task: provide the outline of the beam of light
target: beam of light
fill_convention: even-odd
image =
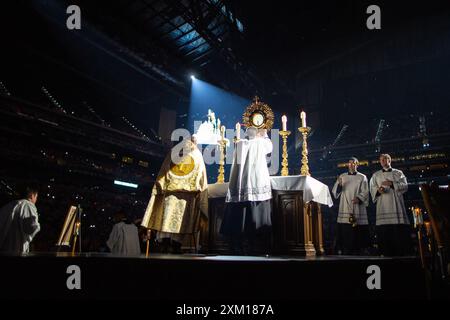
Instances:
[[[125,182],[118,180],[114,180],[114,184],[117,185],[133,188],[138,188],[138,185],[136,184]]]
[[[193,81],[194,80],[196,79],[195,75],[190,75],[190,77]]]
[[[230,129],[235,127],[237,122],[242,122],[242,115],[245,109],[251,102],[251,100],[244,98],[215,86],[199,79],[195,78],[195,81],[191,81],[191,91],[189,113],[188,122],[186,128],[193,132],[194,128],[194,121],[206,121],[209,108],[215,113],[216,118],[220,118],[221,124]]]
[[[215,113],[216,119],[219,118],[221,122],[227,129],[234,129],[237,122],[242,123],[242,115],[246,108],[251,102],[251,101],[196,78],[191,84],[190,106],[185,128],[189,130],[191,133],[195,133],[194,122],[198,124],[207,120],[208,108]],[[206,165],[207,173],[209,181],[216,181],[218,165]],[[226,165],[225,174],[227,181],[230,169],[229,165]],[[232,155],[232,150],[228,150],[227,154]]]

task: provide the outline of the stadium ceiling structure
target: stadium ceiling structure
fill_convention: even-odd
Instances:
[[[115,25],[115,20],[119,20],[124,24],[132,25],[134,29],[140,30],[140,35],[134,35],[133,38],[140,39],[137,47],[152,57],[150,62],[158,66],[154,71],[173,84],[180,86],[185,72],[187,77],[190,72],[213,76],[219,73],[216,67],[219,63],[221,69],[220,74],[224,73],[222,68],[227,67],[226,73],[234,75],[228,78],[239,79],[241,86],[245,86],[248,91],[253,93],[263,91],[262,83],[235,49],[245,40],[243,34],[245,27],[223,0],[216,0],[118,0],[111,3],[110,8],[114,14],[108,18],[104,17],[105,12],[101,12],[99,7],[92,11],[91,17],[95,20],[101,19],[109,24],[110,32]],[[91,7],[96,5],[87,1],[82,1],[84,6]],[[121,27],[119,33],[125,29]],[[129,48],[129,42],[125,45]],[[220,83],[222,79],[215,81]],[[98,16],[103,14],[103,18]]]

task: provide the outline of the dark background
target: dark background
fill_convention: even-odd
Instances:
[[[311,174],[330,186],[350,155],[368,161],[360,170],[369,175],[379,168],[377,161],[380,152],[390,152],[395,160],[393,166],[404,170],[412,185],[408,194],[408,205],[421,203],[417,185],[425,180],[448,184],[449,142],[450,14],[449,1],[429,1],[418,4],[407,1],[376,1],[381,10],[381,30],[367,30],[366,25],[368,1],[194,1],[130,0],[104,1],[21,1],[3,1],[0,13],[0,76],[2,97],[0,173],[2,196],[6,201],[17,184],[32,180],[38,180],[44,188],[38,207],[40,211],[53,213],[42,217],[44,224],[55,229],[41,234],[43,251],[49,249],[70,202],[77,202],[82,197],[89,222],[83,227],[94,229],[92,250],[101,250],[103,238],[109,231],[111,214],[123,207],[135,218],[141,217],[157,172],[168,147],[160,133],[168,124],[160,120],[160,114],[173,116],[176,127],[187,126],[195,119],[186,116],[189,112],[192,74],[203,81],[248,100],[257,95],[271,106],[277,115],[288,114],[289,128],[295,132],[301,107],[308,113],[308,124],[314,129],[309,141]],[[299,174],[301,142],[298,134],[293,134],[289,141],[290,174]],[[81,7],[82,29],[70,31],[66,28],[66,7],[75,3]],[[114,179],[139,183],[137,191],[111,185]],[[330,211],[326,225],[329,244],[333,237],[334,211]],[[62,108],[44,94],[43,85]],[[344,125],[348,126],[342,136],[337,136]],[[425,129],[420,127],[420,118],[424,119]],[[384,123],[377,137],[381,119]],[[235,116],[239,117],[243,110],[237,110]],[[277,118],[275,127],[281,126]]]

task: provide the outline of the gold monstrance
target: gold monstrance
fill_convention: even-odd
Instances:
[[[268,131],[272,128],[274,120],[274,115],[272,109],[266,104],[260,101],[258,97],[256,96],[251,104],[245,109],[243,116],[243,124],[247,127],[255,127],[259,129],[267,129]]]

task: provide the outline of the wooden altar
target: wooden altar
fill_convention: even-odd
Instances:
[[[272,178],[272,253],[302,256],[324,255],[322,220],[321,204],[332,205],[328,187],[311,177],[296,176]],[[228,244],[225,237],[220,234],[220,228],[226,207],[225,198],[227,187],[227,183],[219,185],[210,185],[208,237],[207,252],[211,253],[224,254],[229,253]]]
[[[319,255],[324,253],[323,243],[322,218],[320,204],[314,202],[304,203],[303,198],[303,191],[282,191],[274,190],[272,202],[273,244],[274,253],[279,254],[283,254],[309,256]]]

